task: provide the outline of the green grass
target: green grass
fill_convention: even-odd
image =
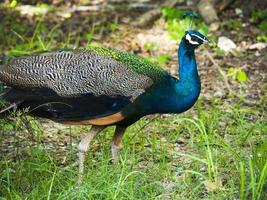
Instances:
[[[267,197],[266,188],[267,166],[267,145],[266,141],[267,125],[265,121],[266,117],[265,113],[250,109],[213,104],[204,109],[200,99],[196,109],[195,118],[192,118],[192,112],[180,115],[159,116],[150,123],[151,117],[143,119],[128,129],[124,139],[124,147],[120,154],[120,162],[114,165],[110,165],[110,142],[114,128],[110,127],[94,140],[91,150],[87,154],[85,179],[82,185],[77,186],[77,168],[71,168],[65,171],[60,164],[56,154],[48,150],[44,150],[42,143],[34,147],[29,147],[27,156],[14,161],[4,155],[0,162],[0,193],[3,199],[168,199],[263,199]],[[69,158],[68,163],[70,165],[76,150],[70,147],[68,151],[64,153]],[[99,146],[98,151],[93,147]]]

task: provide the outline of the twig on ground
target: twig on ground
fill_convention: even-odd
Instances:
[[[222,77],[225,84],[231,96],[232,93],[233,95],[234,93],[230,86],[228,82],[228,79],[226,75],[219,65],[213,58],[211,54],[206,50],[205,49],[205,54],[209,59],[218,71]]]
[[[259,103],[257,102],[253,102],[245,99],[245,97],[238,94],[233,91],[228,82],[228,80],[227,76],[224,72],[220,66],[215,60],[215,58],[214,60],[212,56],[206,49],[204,53],[205,54],[215,67],[222,77],[226,87],[227,87],[228,90],[230,95],[232,95],[242,100],[245,104],[252,105],[259,105]]]

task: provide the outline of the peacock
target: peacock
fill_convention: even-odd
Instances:
[[[112,160],[116,162],[120,150],[123,136],[127,127],[134,123],[142,117],[150,114],[161,113],[181,113],[191,108],[200,96],[201,85],[195,57],[195,49],[202,44],[210,42],[205,36],[195,30],[186,30],[178,49],[179,71],[179,79],[174,77],[157,65],[139,56],[126,52],[100,47],[90,47],[86,49],[78,49],[74,50],[68,49],[39,53],[32,55],[22,56],[6,59],[0,66],[0,81],[7,86],[2,96],[7,106],[0,113],[6,112],[10,110],[28,110],[27,114],[48,119],[67,125],[92,125],[91,129],[81,141],[78,146],[80,182],[84,171],[85,155],[93,138],[108,126],[116,125],[116,127],[111,146]]]

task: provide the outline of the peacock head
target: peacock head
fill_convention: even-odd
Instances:
[[[190,48],[194,49],[201,45],[201,44],[206,43],[210,43],[211,41],[209,40],[203,35],[197,31],[195,30],[187,30],[185,33],[184,39],[189,46]]]

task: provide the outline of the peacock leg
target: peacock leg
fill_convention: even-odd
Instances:
[[[7,108],[5,108],[2,110],[0,110],[0,114],[6,112],[8,110],[12,109],[12,107],[15,111],[17,108],[18,104],[22,102],[23,101],[18,101],[20,102],[10,104]]]
[[[79,151],[78,155],[79,159],[79,183],[81,183],[82,182],[84,169],[85,154],[88,150],[91,142],[94,137],[106,127],[104,126],[92,126],[91,130],[86,135],[80,142],[78,146],[78,151]]]
[[[122,139],[124,134],[127,127],[121,126],[116,126],[116,128],[112,141],[111,149],[112,153],[112,159],[113,163],[117,162],[118,160],[118,153],[119,151],[122,147]]]

